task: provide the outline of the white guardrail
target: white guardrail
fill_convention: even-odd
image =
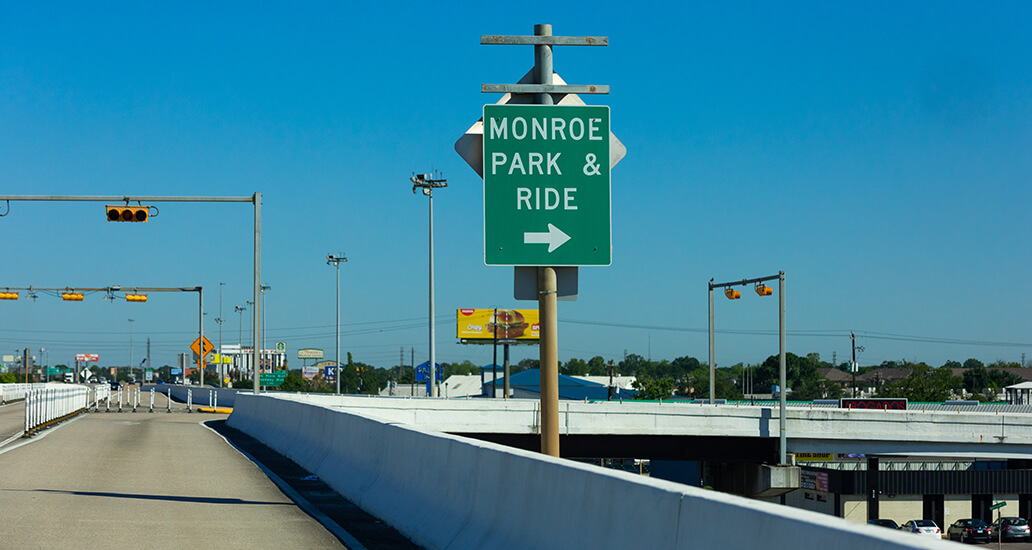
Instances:
[[[256,396],[239,393],[228,425],[251,435],[316,475],[337,492],[426,548],[705,548],[785,550],[843,548],[854,550],[949,548],[949,543],[856,523],[844,519],[579,463],[424,429],[415,426],[271,395]]]
[[[83,386],[70,385],[65,386],[47,385],[47,387],[29,390],[26,397],[25,412],[25,433],[29,433],[37,428],[55,420],[85,409],[89,407],[90,388]]]
[[[17,400],[25,399],[29,391],[33,389],[44,388],[48,384],[36,383],[10,383],[6,384],[0,384],[0,404]]]

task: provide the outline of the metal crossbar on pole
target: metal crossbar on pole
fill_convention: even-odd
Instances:
[[[252,342],[257,342],[261,327],[260,281],[261,277],[261,210],[262,194],[257,192],[250,196],[179,196],[119,195],[0,195],[0,201],[7,203],[7,209],[0,217],[9,215],[11,201],[62,202],[135,202],[219,203],[251,203],[254,207],[254,230],[253,235],[254,247],[253,286],[254,306],[252,310],[253,322]],[[254,370],[253,385],[255,394],[259,394],[259,369],[256,362]],[[203,311],[201,317],[201,339],[203,342]],[[203,382],[203,372],[198,375]]]
[[[779,464],[785,464],[787,460],[786,443],[786,406],[787,382],[785,349],[786,345],[785,312],[785,271],[780,271],[777,275],[719,283],[715,283],[712,278],[708,283],[709,331],[709,398],[710,404],[715,404],[715,378],[716,374],[715,349],[715,320],[713,294],[715,288],[729,288],[735,286],[758,285],[763,282],[775,280],[779,280],[779,433]]]

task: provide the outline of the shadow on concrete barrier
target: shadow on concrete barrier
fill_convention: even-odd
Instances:
[[[254,437],[314,473],[342,495],[427,548],[710,548],[821,549],[844,547],[853,550],[900,548],[940,548],[946,543],[850,522],[839,518],[593,466],[376,419],[283,396],[239,394],[228,424]]]

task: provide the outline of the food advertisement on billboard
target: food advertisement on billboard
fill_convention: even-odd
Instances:
[[[457,314],[457,337],[464,340],[485,341],[493,341],[496,337],[500,340],[517,340],[526,341],[539,339],[539,312],[535,309],[458,309]]]

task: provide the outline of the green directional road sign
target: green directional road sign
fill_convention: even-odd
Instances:
[[[288,371],[283,370],[279,370],[269,373],[260,373],[260,379],[259,381],[261,386],[269,386],[271,387],[283,385]]]
[[[609,106],[484,105],[484,256],[486,265],[543,266],[576,266],[609,265],[611,260],[610,127]]]
[[[996,510],[1005,506],[1006,506],[1007,502],[1006,501],[1002,501],[994,504],[989,507],[990,510]]]

